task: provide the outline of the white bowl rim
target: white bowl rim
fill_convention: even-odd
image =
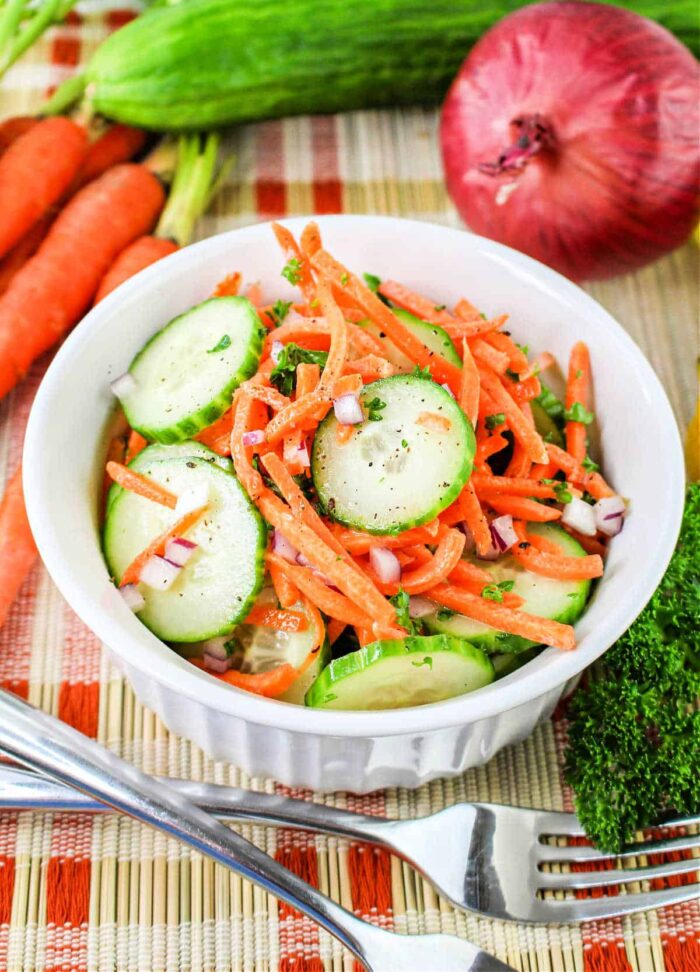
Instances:
[[[506,246],[465,231],[428,222],[385,216],[346,214],[332,216],[290,217],[279,221],[296,233],[312,218],[322,227],[340,221],[345,223],[395,225],[397,233],[429,229],[453,236],[468,237],[471,246],[508,262],[591,308],[616,334],[634,360],[637,373],[654,400],[658,420],[668,431],[668,455],[663,466],[673,504],[658,524],[654,555],[615,609],[602,618],[588,645],[570,652],[545,649],[559,658],[542,672],[527,664],[507,678],[472,693],[429,705],[401,709],[362,711],[319,710],[290,705],[257,696],[221,683],[189,665],[149,632],[145,632],[161,651],[156,681],[194,702],[253,723],[313,735],[341,737],[376,737],[431,732],[492,717],[528,702],[568,682],[599,657],[627,629],[656,589],[674,550],[682,516],[685,478],[682,444],[669,400],[654,370],[630,336],[602,306],[578,286],[544,264]],[[29,521],[43,562],[65,600],[92,631],[129,665],[153,675],[153,652],[146,650],[144,642],[123,627],[118,629],[118,648],[114,648],[115,624],[96,600],[86,594],[55,534],[48,509],[50,485],[41,474],[42,442],[50,429],[52,396],[59,394],[73,360],[81,356],[82,338],[106,309],[125,295],[147,291],[165,265],[186,267],[194,251],[200,253],[225,238],[251,236],[271,231],[269,221],[220,233],[177,252],[137,275],[87,314],[62,345],[44,376],[31,410],[24,447],[23,480]],[[185,664],[189,677],[182,678]]]

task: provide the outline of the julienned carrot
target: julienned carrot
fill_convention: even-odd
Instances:
[[[50,347],[72,327],[88,307],[103,276],[116,257],[129,243],[149,230],[163,205],[164,193],[158,179],[142,166],[127,164],[116,167],[78,192],[57,218],[37,253],[17,272],[0,301],[0,397],[13,387],[39,355]]]
[[[288,609],[295,605],[299,600],[300,594],[298,590],[287,576],[276,564],[268,563],[268,568],[275,592],[280,605],[284,609]]]
[[[331,341],[328,356],[322,372],[316,393],[328,398],[332,395],[334,386],[341,376],[347,356],[348,346],[348,337],[347,326],[341,310],[334,300],[330,290],[324,283],[319,282],[316,293],[321,310],[331,330]]]
[[[304,256],[309,260],[322,246],[321,236],[318,226],[314,221],[309,221],[303,230],[300,239],[300,248]]]
[[[401,585],[408,594],[421,594],[433,587],[438,583],[448,577],[459,563],[467,539],[461,531],[445,528],[433,556],[429,562],[403,574],[401,580]]]
[[[452,324],[446,324],[442,325],[443,328],[453,340],[459,342],[466,338],[474,338],[481,335],[486,335],[501,328],[508,318],[505,314],[491,319],[484,319],[478,316],[476,320],[458,320]]]
[[[455,315],[463,321],[468,322],[482,319],[482,316],[478,309],[469,301],[465,298],[461,298],[456,304],[454,309]]]
[[[116,165],[127,162],[136,156],[146,144],[148,133],[141,129],[116,123],[90,144],[76,176],[70,188],[74,192]]]
[[[513,496],[522,496],[547,499],[555,499],[556,495],[551,485],[544,484],[522,477],[498,476],[475,472],[471,476],[471,481],[478,495],[487,497],[505,494]]]
[[[492,549],[493,545],[489,526],[472,483],[468,482],[460,494],[458,501],[459,509],[463,518],[473,535],[477,551],[481,555],[488,555]]]
[[[379,293],[398,306],[424,320],[437,325],[451,324],[455,323],[455,317],[444,308],[435,302],[417,293],[400,283],[392,280],[386,280],[379,285]]]
[[[148,444],[147,440],[137,432],[132,430],[129,436],[126,453],[125,464],[129,464]]]
[[[523,374],[528,370],[529,366],[528,360],[526,355],[516,344],[509,335],[494,330],[485,336],[484,340],[494,348],[508,357],[510,370],[518,374]]]
[[[80,168],[87,150],[87,138],[85,129],[66,118],[52,117],[41,121],[14,140],[0,158],[0,212],[2,216],[0,223],[0,256],[6,254],[47,210],[63,196]]]
[[[234,396],[234,400],[243,390],[255,401],[263,403],[275,411],[279,411],[285,407],[290,403],[290,399],[283,395],[275,388],[268,384],[264,384],[261,380],[250,379],[241,385]]]
[[[383,378],[389,377],[399,372],[397,367],[385,359],[374,354],[367,354],[346,362],[344,371],[360,375],[364,384]]]
[[[284,663],[274,668],[260,673],[245,673],[232,669],[219,673],[209,671],[208,674],[233,686],[255,694],[270,698],[276,698],[290,688],[299,676],[299,670],[287,663]],[[190,659],[191,663],[200,668],[205,668],[200,659]]]
[[[480,376],[481,384],[494,400],[497,411],[505,414],[507,424],[516,440],[520,442],[533,461],[538,462],[544,462],[548,461],[544,442],[539,434],[529,423],[521,409],[501,383],[497,375],[488,369],[480,369]]]
[[[308,301],[314,297],[314,284],[309,259],[305,257],[291,232],[285,227],[278,223],[273,223],[272,228],[279,244],[283,250],[288,261],[295,260],[299,266],[295,267],[297,278],[297,285]]]
[[[523,446],[521,442],[515,442],[511,458],[505,472],[506,477],[519,478],[529,478],[532,466],[532,461],[530,456]]]
[[[265,627],[269,627],[276,630],[292,633],[307,631],[309,624],[308,618],[301,612],[284,609],[280,610],[269,607],[255,607],[251,610],[244,623]]]
[[[212,296],[216,297],[229,296],[236,296],[240,291],[242,280],[242,275],[238,272],[233,272],[221,280],[217,285]]]
[[[318,364],[302,362],[297,366],[296,373],[296,397],[301,398],[313,391],[318,385],[320,378],[320,368]],[[334,392],[334,394],[342,394],[342,392]]]
[[[596,537],[585,536],[565,525],[564,529],[579,542],[587,554],[596,555],[604,558],[607,553],[607,548],[603,542]]]
[[[0,629],[6,620],[9,610],[32,567],[37,557],[37,551],[29,525],[22,492],[22,472],[20,466],[8,483],[4,494],[0,502]]]
[[[254,407],[255,403],[248,393],[244,392],[237,397],[234,413],[234,419],[230,442],[231,454],[236,475],[253,502],[257,501],[264,489],[262,478],[260,474],[253,466],[251,460],[253,452],[252,447],[243,445],[243,434],[254,429],[255,413]]]
[[[327,635],[330,646],[336,642],[347,626],[344,622],[342,622],[332,617],[327,624]]]
[[[230,455],[230,443],[233,420],[233,410],[229,409],[219,419],[196,435],[195,439],[210,448],[218,454],[225,456]]]
[[[475,359],[499,375],[503,375],[509,367],[510,362],[508,355],[494,348],[486,341],[482,337],[478,337],[472,341],[471,347],[472,353]]]
[[[524,541],[528,543],[537,550],[557,556],[562,556],[562,547],[554,541],[545,536],[541,536],[537,534],[530,533],[526,531],[526,525],[518,524],[519,530],[518,529],[519,536],[524,537]]]
[[[107,473],[118,485],[127,490],[166,507],[174,509],[177,503],[177,496],[153,480],[117,462],[109,461],[106,466]]]
[[[544,505],[535,501],[519,495],[515,496],[496,494],[485,497],[485,502],[497,512],[503,514],[509,514],[515,517],[534,522],[549,522],[561,518],[561,511],[555,508]]]
[[[508,446],[508,440],[500,434],[495,434],[477,439],[477,447],[474,462],[474,468],[487,470],[491,468],[485,465],[488,459]]]
[[[590,359],[587,346],[582,342],[577,342],[572,349],[570,356],[566,390],[565,406],[567,411],[578,405],[587,410],[590,406]],[[565,428],[567,451],[580,462],[584,460],[586,453],[586,424],[576,421],[568,420]]]
[[[98,303],[107,296],[119,286],[142,270],[155,263],[179,249],[178,245],[173,240],[165,239],[155,236],[143,236],[132,243],[121,252],[103,278],[93,302]]]
[[[430,599],[475,620],[500,630],[526,638],[535,642],[560,648],[564,650],[571,650],[575,648],[575,635],[572,627],[552,620],[533,616],[521,611],[511,609],[498,602],[486,599],[448,584],[440,584],[429,592]]]
[[[598,472],[588,473],[579,462],[567,452],[554,444],[548,444],[547,447],[549,459],[554,466],[564,472],[569,480],[585,488],[594,498],[598,499],[615,495],[612,489]]]
[[[353,371],[351,371],[337,380],[333,389],[333,399],[338,398],[344,395],[357,395],[362,389],[363,385],[362,376]],[[352,367],[352,362],[347,363]]]
[[[458,585],[467,584],[473,584],[483,586],[493,583],[493,577],[489,572],[465,559],[461,559],[455,566],[449,575],[452,582]]]
[[[413,528],[396,535],[378,536],[352,530],[335,525],[333,531],[345,550],[355,555],[361,555],[369,552],[372,547],[382,547],[390,549],[399,549],[406,546],[419,543],[428,544],[434,543],[438,534],[440,524],[438,519],[421,527]]]
[[[153,540],[147,547],[136,556],[123,573],[120,583],[122,587],[128,584],[134,584],[139,582],[142,569],[148,560],[154,556],[162,556],[168,542],[172,539],[182,536],[193,527],[207,510],[206,505],[185,514],[160,535]]]
[[[466,338],[462,340],[463,362],[459,398],[459,404],[474,428],[477,422],[479,406],[480,386],[479,373]]]
[[[409,331],[380,299],[353,274],[337,261],[326,250],[319,250],[312,259],[312,264],[321,273],[331,279],[348,293],[399,349],[420,367],[427,367],[432,375],[438,383],[447,383],[455,394],[459,393],[460,379],[460,369],[440,356],[432,354],[424,344]]]
[[[528,570],[538,575],[564,580],[579,580],[596,578],[603,575],[603,562],[601,557],[597,555],[588,555],[581,557],[571,557],[553,554],[539,550],[530,544],[524,548],[521,544],[516,544],[511,550],[512,555]]]
[[[317,425],[322,419],[331,406],[331,399],[315,390],[303,398],[292,402],[279,412],[268,424],[265,430],[266,440],[271,446],[282,440],[287,433],[309,421]]]

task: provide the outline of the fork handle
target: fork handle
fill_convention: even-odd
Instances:
[[[269,857],[265,853],[194,804],[185,795],[127,763],[96,742],[4,690],[0,690],[0,751],[19,762],[64,784],[75,787],[97,800],[159,829],[217,861],[301,911],[341,941],[368,968],[372,968],[366,954],[372,952],[375,940],[389,934],[360,920]]]

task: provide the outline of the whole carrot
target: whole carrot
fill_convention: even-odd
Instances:
[[[47,210],[63,196],[80,168],[87,150],[87,137],[84,129],[66,118],[57,117],[43,120],[15,139],[0,159],[0,256],[6,254]]]
[[[119,286],[137,273],[173,252],[179,249],[178,244],[172,240],[153,236],[145,236],[138,239],[127,247],[117,258],[102,280],[95,298],[96,304]]]
[[[0,628],[4,624],[10,607],[37,557],[37,550],[31,532],[24,504],[22,489],[22,475],[20,466],[10,480],[0,504]]]
[[[141,165],[126,164],[113,168],[81,190],[59,215],[39,250],[13,278],[7,291],[0,299],[0,397],[7,393],[24,375],[34,360],[70,330],[89,306],[102,278],[117,256],[128,244],[151,228],[164,204],[164,192],[158,179]]]
[[[22,135],[37,124],[37,119],[31,116],[13,116],[0,122],[0,155],[21,135]]]

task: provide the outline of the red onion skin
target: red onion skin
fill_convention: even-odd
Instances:
[[[474,231],[525,252],[575,280],[601,279],[641,267],[685,242],[698,219],[700,172],[700,109],[698,95],[700,68],[690,51],[661,26],[630,11],[605,4],[556,0],[528,6],[509,15],[484,35],[470,53],[446,98],[441,117],[441,143],[448,189],[463,219]],[[494,163],[516,140],[518,133],[512,121],[537,115],[545,123],[552,142],[522,161],[523,166],[494,176],[478,169],[481,164]]]

